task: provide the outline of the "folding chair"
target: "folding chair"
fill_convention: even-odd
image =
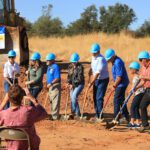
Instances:
[[[2,142],[6,140],[19,141],[27,141],[28,143],[28,150],[31,150],[30,143],[30,141],[28,133],[22,128],[5,127],[3,127],[3,126],[1,127],[0,128],[0,149],[2,149],[6,150],[5,145],[2,145]]]

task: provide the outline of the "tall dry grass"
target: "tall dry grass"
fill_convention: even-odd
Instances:
[[[143,50],[149,50],[150,48],[150,38],[142,38],[136,39],[130,36],[123,33],[114,35],[108,35],[101,33],[91,33],[93,34],[84,35],[80,35],[72,37],[56,38],[44,38],[34,37],[29,39],[29,41],[31,52],[38,51],[41,53],[43,61],[45,58],[46,54],[52,52],[56,54],[58,60],[69,60],[70,55],[75,52],[79,53],[80,57],[81,57],[81,61],[90,61],[91,59],[91,55],[89,51],[91,46],[91,44],[96,42],[100,44],[101,46],[101,53],[104,54],[105,50],[109,48],[113,48],[116,51],[117,55],[121,57],[125,62],[136,60],[137,58],[138,53]]]

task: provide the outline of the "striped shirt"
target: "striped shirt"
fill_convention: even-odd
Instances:
[[[140,87],[142,88],[138,88],[135,93],[135,96],[139,94],[146,92],[145,91],[144,87]],[[138,75],[134,76],[132,83],[134,87],[136,84],[139,80],[139,76]]]
[[[141,70],[141,75],[145,77],[150,77],[150,61],[148,64],[148,67],[144,67],[144,65]],[[150,88],[150,81],[146,81],[144,85],[145,88]]]

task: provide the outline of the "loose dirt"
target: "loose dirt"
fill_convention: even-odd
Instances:
[[[41,139],[40,150],[96,150],[94,149],[101,150],[128,150],[126,149],[135,150],[150,150],[150,134],[146,133],[141,134],[136,131],[132,130],[128,130],[124,128],[120,130],[113,131],[109,131],[105,129],[105,123],[101,124],[92,124],[88,122],[84,122],[72,120],[66,121],[56,121],[44,120],[36,124],[36,128],[37,132]],[[61,114],[64,114],[66,95],[65,85],[67,72],[67,63],[60,62],[59,64],[61,68],[62,76],[61,74],[62,84],[62,89],[61,110]],[[89,94],[90,99],[86,103],[85,113],[90,117],[94,117],[94,112],[92,96],[92,90]],[[105,115],[104,116],[108,119],[112,118],[113,108],[113,95],[105,111]],[[43,90],[38,97],[38,101],[44,106],[47,91],[45,87],[45,75],[43,80],[44,86]],[[25,74],[25,67],[21,67],[21,76],[19,82],[23,87],[26,79]],[[2,70],[1,68],[0,77],[0,89],[1,99],[4,95],[3,90],[3,83]],[[80,96],[79,99],[80,109],[82,106],[85,89]],[[89,63],[84,63],[85,74],[87,78],[87,73],[90,66]],[[111,89],[112,79],[111,80],[105,98],[106,99]],[[47,101],[46,110],[50,115],[50,105]],[[129,87],[126,94],[128,94],[130,87]],[[131,99],[129,103],[128,107],[130,107]],[[70,113],[70,103],[69,108],[68,113]],[[131,81],[131,75],[129,75],[130,79]],[[85,88],[86,88],[86,83]]]

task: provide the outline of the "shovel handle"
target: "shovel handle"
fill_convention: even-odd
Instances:
[[[84,97],[84,98],[82,109],[81,113],[82,111],[81,115],[81,118],[83,118],[84,110],[86,99],[88,94],[89,88],[89,86],[86,90]]]
[[[48,92],[45,100],[44,107],[45,109],[46,107],[46,105],[49,97],[49,93]]]
[[[69,99],[69,89],[67,87],[67,96],[66,101],[65,112],[65,116],[67,116],[68,103]]]
[[[100,113],[100,118],[102,118],[102,116],[103,112],[109,101],[114,91],[113,89],[108,96],[104,105]]]
[[[105,103],[103,108],[104,108],[108,105],[107,104],[109,101],[111,97],[114,92],[114,90],[112,90],[108,96]]]

